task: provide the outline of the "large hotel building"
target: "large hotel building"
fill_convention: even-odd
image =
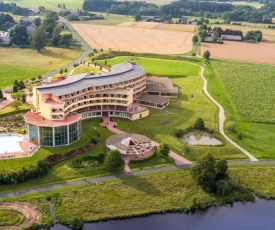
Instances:
[[[172,82],[167,78],[147,78],[143,68],[134,62],[125,62],[125,63],[114,65],[111,71],[97,75],[87,73],[65,77],[61,77],[56,81],[33,88],[33,103],[34,107],[33,111],[27,112],[24,116],[26,123],[29,139],[40,145],[47,146],[57,146],[68,145],[80,139],[82,131],[81,120],[90,118],[108,116],[126,118],[134,121],[145,117],[149,115],[149,110],[147,107],[162,109],[168,105],[170,97],[177,97],[179,88],[173,87]]]

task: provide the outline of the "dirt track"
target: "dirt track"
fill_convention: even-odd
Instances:
[[[167,30],[169,29],[153,29],[151,28],[160,25],[155,23],[131,24],[133,23],[124,24],[121,26],[114,26],[92,25],[87,24],[73,23],[72,26],[89,45],[93,48],[108,50],[110,49],[115,50],[150,53],[165,54],[182,54],[191,51],[192,47],[192,39],[193,33],[191,32],[176,31],[175,29]],[[185,30],[184,25],[181,29]]]
[[[36,207],[29,203],[21,202],[14,202],[12,203],[2,203],[4,204],[0,205],[0,209],[13,210],[22,213],[25,217],[25,221],[19,226],[0,227],[0,230],[19,230],[23,228],[25,228],[33,224],[38,223],[42,220],[42,214],[38,211]]]

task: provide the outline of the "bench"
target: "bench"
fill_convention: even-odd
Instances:
[[[161,122],[162,125],[166,124],[170,122],[170,120],[166,120]]]

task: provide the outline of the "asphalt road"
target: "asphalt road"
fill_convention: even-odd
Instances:
[[[87,184],[94,184],[99,181],[103,181],[102,182],[115,179],[120,179],[132,176],[137,176],[152,173],[162,172],[167,171],[180,169],[184,169],[193,167],[193,165],[180,165],[176,166],[172,165],[174,166],[169,166],[157,168],[148,169],[136,171],[129,173],[124,173],[95,178],[89,179],[85,179],[69,182],[62,183],[58,184],[45,186],[17,191],[0,194],[0,199],[7,198],[36,193],[41,192],[45,192],[57,189],[65,188]],[[239,165],[275,165],[275,161],[231,161],[233,162],[228,162],[228,165],[234,165],[238,166]]]

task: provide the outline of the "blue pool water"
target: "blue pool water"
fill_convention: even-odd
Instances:
[[[8,135],[0,135],[0,154],[10,153],[15,152],[22,152],[22,150],[18,142],[23,140],[23,137],[18,135],[6,134]]]

